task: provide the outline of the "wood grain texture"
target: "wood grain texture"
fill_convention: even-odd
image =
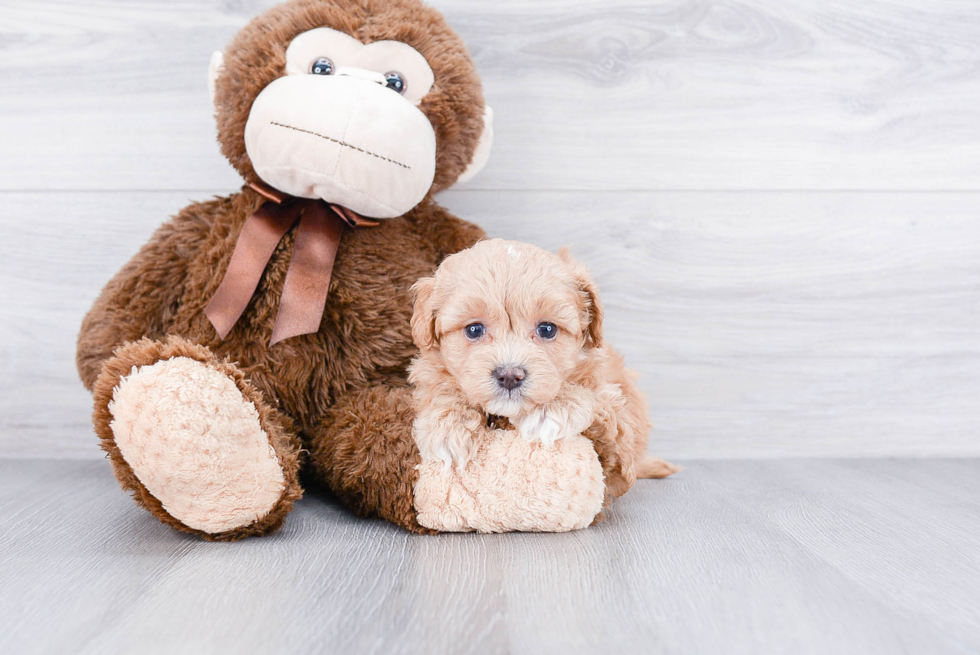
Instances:
[[[279,535],[232,544],[206,543],[175,533],[138,508],[116,487],[107,462],[0,461],[0,650],[6,653],[202,653],[206,652],[469,653],[783,653],[816,654],[967,653],[980,651],[980,550],[980,460],[807,460],[696,462],[670,481],[644,481],[614,506],[607,521],[583,531],[561,535],[536,534],[415,536],[381,522],[356,519],[328,498],[303,499]]]
[[[980,256],[980,205],[976,194],[467,192],[446,193],[441,199],[450,209],[479,223],[490,232],[556,249],[565,244],[594,271],[607,309],[606,334],[641,374],[656,426],[651,448],[672,458],[812,456],[980,455]],[[89,422],[90,400],[74,372],[74,341],[81,318],[105,282],[139,247],[163,218],[190,202],[190,192],[166,193],[4,193],[0,197],[10,213],[0,218],[0,307],[0,450],[12,456],[100,456]]]
[[[641,0],[503,1],[490,3],[438,0],[432,4],[443,11],[471,48],[496,115],[496,146],[488,167],[471,186],[488,189],[980,189],[980,73],[980,17],[972,0],[878,0],[870,2],[787,0],[674,0],[653,4]],[[237,185],[237,177],[218,153],[205,83],[210,52],[224,47],[236,30],[274,0],[223,1],[117,0],[81,4],[63,0],[9,0],[0,5],[0,190],[228,189]]]

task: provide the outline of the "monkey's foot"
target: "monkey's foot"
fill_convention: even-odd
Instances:
[[[106,450],[110,453],[117,478],[132,491],[138,501],[166,523],[209,539],[228,540],[271,532],[280,526],[300,491],[297,480],[297,448],[286,435],[281,420],[233,365],[218,361],[203,347],[172,339],[163,344],[146,340],[125,346],[105,366],[96,389],[96,425]],[[105,387],[115,378],[109,401]],[[128,374],[116,374],[128,368]]]

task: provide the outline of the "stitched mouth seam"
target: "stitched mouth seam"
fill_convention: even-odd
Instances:
[[[408,170],[411,170],[411,167],[394,160],[356,146],[347,142],[311,131],[279,123],[271,120],[270,124],[276,126],[315,136],[337,144],[383,160]]]

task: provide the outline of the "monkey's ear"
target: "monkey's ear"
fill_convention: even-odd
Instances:
[[[212,105],[214,105],[216,93],[216,81],[222,70],[223,66],[223,51],[215,51],[212,55],[210,62],[208,84]]]
[[[572,257],[568,246],[559,249],[558,256],[572,268],[573,275],[580,292],[584,297],[584,301],[587,325],[586,334],[588,339],[594,347],[601,347],[603,343],[603,307],[599,297],[597,286],[587,268]]]
[[[420,278],[412,287],[414,295],[414,311],[411,321],[412,334],[415,345],[423,352],[430,350],[436,346],[435,323],[435,317],[433,309],[433,300],[435,281],[433,277]]]
[[[490,106],[486,105],[483,118],[483,129],[473,156],[468,166],[456,181],[460,184],[468,181],[474,177],[485,165],[489,158],[492,146],[493,138],[493,112]]]

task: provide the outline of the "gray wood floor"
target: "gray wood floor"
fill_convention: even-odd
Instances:
[[[231,544],[209,544],[174,532],[140,510],[116,487],[107,462],[30,460],[0,462],[0,653],[18,653],[652,653],[937,654],[980,652],[980,460],[815,460],[693,461],[672,480],[643,482],[613,507],[608,520],[590,529],[563,535],[530,534],[413,536],[382,522],[356,519],[329,498],[305,497],[277,536]]]

